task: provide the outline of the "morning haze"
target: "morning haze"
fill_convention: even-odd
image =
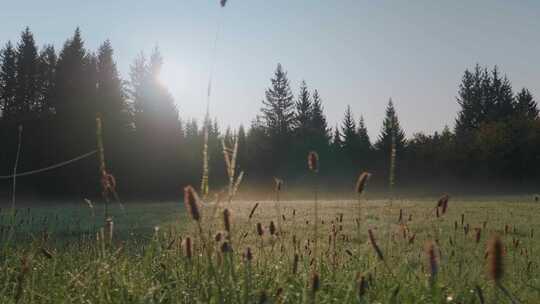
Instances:
[[[536,39],[540,26],[537,14],[540,4],[535,1],[454,1],[450,2],[416,1],[412,2],[378,1],[235,1],[228,4],[226,9],[216,6],[214,1],[94,1],[87,3],[59,0],[53,5],[40,1],[11,1],[3,4],[1,16],[0,41],[17,40],[19,32],[28,25],[36,36],[37,44],[52,43],[59,49],[76,27],[80,26],[88,49],[96,49],[103,40],[111,39],[122,77],[127,78],[130,64],[141,50],[148,54],[156,44],[164,57],[163,80],[173,95],[181,116],[202,119],[205,111],[206,93],[211,67],[214,63],[211,112],[225,126],[237,127],[240,122],[247,126],[259,111],[266,87],[278,61],[288,72],[295,94],[301,80],[305,79],[309,87],[317,88],[323,100],[330,127],[342,121],[346,105],[351,104],[356,119],[363,115],[372,138],[379,133],[386,103],[392,96],[407,136],[419,131],[440,131],[446,125],[453,126],[457,111],[456,90],[464,70],[478,64],[489,66],[498,65],[511,79],[515,88],[528,87],[535,96],[540,90],[537,56],[540,52],[540,40]],[[212,53],[216,31],[220,34],[214,61]]]
[[[342,303],[539,303],[540,269],[540,110],[539,105],[540,3],[536,1],[507,1],[215,0],[3,1],[0,10],[0,304],[210,303],[311,304]]]

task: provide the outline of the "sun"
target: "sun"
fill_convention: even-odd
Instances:
[[[187,69],[181,64],[177,62],[165,62],[158,76],[157,77],[157,81],[163,86],[173,91],[177,92],[186,89],[187,75]]]

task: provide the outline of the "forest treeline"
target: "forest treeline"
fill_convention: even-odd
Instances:
[[[110,41],[105,41],[96,52],[86,49],[78,28],[58,52],[51,44],[38,48],[30,29],[26,28],[17,43],[7,42],[0,51],[0,176],[13,173],[20,126],[22,126],[20,158],[17,171],[21,172],[49,166],[96,149],[96,115],[100,112],[104,127],[103,136],[107,166],[118,182],[118,192],[125,197],[146,197],[161,198],[178,197],[185,184],[200,185],[202,169],[202,153],[205,127],[209,132],[210,190],[219,190],[227,184],[221,141],[231,142],[236,135],[239,143],[238,160],[239,170],[245,171],[247,184],[271,186],[272,177],[278,176],[293,186],[313,182],[306,170],[306,155],[311,150],[317,150],[321,160],[319,178],[324,180],[322,188],[350,189],[356,175],[363,170],[373,172],[372,184],[382,190],[387,190],[392,146],[396,151],[395,173],[396,190],[410,188],[439,191],[471,190],[514,191],[533,190],[540,180],[540,121],[538,107],[531,93],[526,88],[514,90],[508,78],[497,69],[478,65],[464,72],[457,94],[460,109],[454,126],[430,134],[418,133],[407,139],[401,126],[393,102],[389,100],[378,138],[370,138],[362,117],[353,111],[364,101],[353,101],[344,111],[343,120],[336,126],[330,126],[325,117],[323,95],[303,82],[293,91],[284,68],[278,64],[267,90],[262,93],[261,111],[246,128],[240,126],[237,130],[225,129],[207,117],[201,121],[183,118],[171,94],[157,79],[164,61],[156,48],[150,56],[139,55],[132,63],[128,81],[121,78],[116,66]],[[98,158],[90,157],[55,170],[19,178],[17,187],[28,196],[45,197],[91,197],[99,194]],[[1,194],[7,200],[11,185],[9,178],[0,181]],[[417,109],[428,116],[430,109]]]

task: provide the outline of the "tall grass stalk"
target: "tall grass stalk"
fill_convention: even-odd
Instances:
[[[209,192],[209,163],[208,146],[209,132],[208,127],[209,127],[205,122],[204,129],[204,139],[202,157],[203,155],[203,169],[201,182],[201,186],[200,190],[203,197],[204,198],[206,198]],[[207,111],[206,120],[207,121],[209,121],[208,113]]]
[[[315,186],[314,184],[314,249],[315,269],[317,269],[318,263],[318,228],[319,224],[318,207],[319,209],[318,202],[318,183],[319,161],[319,157],[316,151],[311,151],[308,155],[308,166],[309,170],[313,173]]]

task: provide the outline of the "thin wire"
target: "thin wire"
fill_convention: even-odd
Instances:
[[[218,18],[218,23],[217,30],[215,35],[215,39],[214,39],[210,65],[209,78],[207,90],[207,96],[206,113],[207,117],[209,115],[209,111],[211,95],[213,75],[215,67],[217,54],[217,47],[220,36],[221,30],[222,32],[223,17],[223,13],[220,12],[220,16]],[[220,9],[223,10],[223,7]]]
[[[213,45],[209,70],[209,77],[207,89],[206,104],[206,110],[205,117],[203,123],[204,142],[203,149],[203,174],[201,184],[201,192],[205,198],[208,192],[208,176],[209,172],[208,161],[209,163],[208,154],[208,143],[210,119],[210,105],[212,85],[213,76],[217,54],[217,47],[223,22],[223,13],[220,12],[220,16],[218,18],[218,22],[217,29],[214,40]],[[221,9],[223,9],[225,5],[226,1],[221,1]]]
[[[21,124],[18,129],[18,144],[16,157],[12,177],[13,177],[12,196],[12,209],[16,208],[15,207],[16,191],[16,183],[17,171],[20,154],[22,138],[22,133],[23,129]],[[7,178],[12,178],[10,177],[9,177]]]
[[[77,161],[88,157],[91,156],[97,152],[97,150],[94,150],[87,153],[81,155],[69,160],[62,162],[46,167],[43,168],[25,172],[17,174],[15,170],[13,175],[0,176],[0,179],[8,179],[13,178],[15,182],[16,177],[26,176],[43,172],[62,167]]]

